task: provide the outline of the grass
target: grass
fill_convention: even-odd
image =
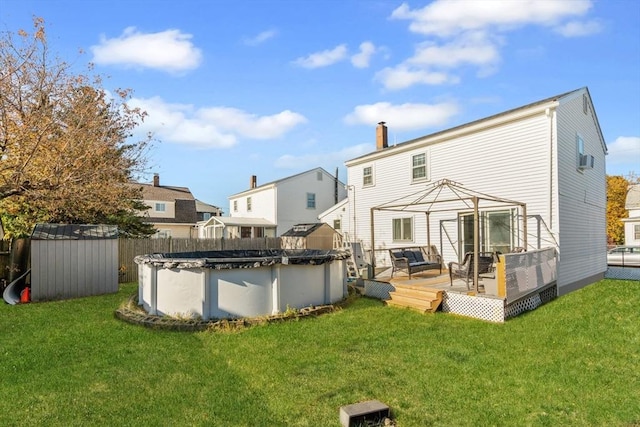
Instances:
[[[135,284],[124,285],[117,294],[75,300],[0,307],[0,425],[45,425],[50,426],[125,425],[280,426],[339,426],[339,407],[374,398],[389,405],[398,426],[639,426],[640,421],[640,281],[605,280],[560,298],[501,325],[440,313],[426,315],[386,306],[376,300],[361,298],[343,310],[315,318],[259,326],[238,332],[170,332],[146,329],[114,319],[113,311],[135,291]]]

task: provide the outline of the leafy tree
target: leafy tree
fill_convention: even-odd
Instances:
[[[34,17],[34,26],[32,34],[20,29],[16,34],[5,32],[0,36],[0,209],[8,236],[28,233],[33,223],[40,221],[72,223],[92,223],[101,222],[120,223],[134,233],[150,234],[154,229],[142,225],[135,213],[143,207],[136,200],[141,199],[141,190],[128,184],[136,174],[142,171],[146,163],[145,154],[150,142],[149,134],[143,141],[130,142],[133,130],[145,118],[145,113],[126,104],[132,92],[120,89],[110,93],[103,89],[101,76],[74,73],[69,65],[57,58],[52,59],[48,47],[43,19]]]
[[[613,176],[607,175],[607,239],[610,244],[624,244],[624,224],[621,220],[628,217],[628,212],[625,208],[626,198],[629,187],[629,182],[624,176]]]

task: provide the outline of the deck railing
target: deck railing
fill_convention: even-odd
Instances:
[[[546,248],[524,252],[516,253],[511,253],[500,255],[500,262],[497,263],[496,273],[497,291],[498,296],[505,298],[507,303],[515,301],[529,294],[531,294],[556,282],[557,278],[557,253],[555,248]]]

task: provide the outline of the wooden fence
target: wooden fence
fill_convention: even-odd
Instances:
[[[0,240],[0,291],[4,290],[3,283],[8,283],[9,278],[10,274],[10,244],[8,241]]]
[[[202,251],[225,250],[260,249],[281,249],[281,238],[265,237],[266,238],[242,239],[197,239],[181,238],[151,239],[119,239],[119,283],[134,282],[138,280],[138,267],[133,260],[135,256],[156,253],[168,253]]]

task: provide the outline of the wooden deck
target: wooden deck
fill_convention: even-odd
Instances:
[[[441,274],[439,270],[429,270],[412,274],[411,280],[406,273],[400,272],[395,272],[393,279],[391,276],[391,268],[377,274],[374,280],[389,283],[395,286],[439,289],[439,290],[463,293],[473,292],[473,285],[471,291],[467,289],[465,282],[460,279],[454,279],[452,287],[450,281],[449,274],[447,269],[443,269]]]

